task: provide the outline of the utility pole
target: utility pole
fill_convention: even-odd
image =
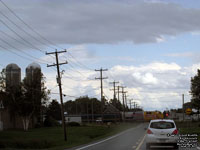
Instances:
[[[136,102],[132,102],[134,103],[134,111],[136,108]]]
[[[119,94],[120,92],[119,93],[120,87],[121,86],[117,86],[117,89],[118,93],[117,91],[118,95],[118,101],[120,102]]]
[[[103,79],[108,79],[108,77],[103,77],[103,71],[108,71],[108,69],[102,69],[102,68],[98,70],[96,68],[95,71],[99,71],[100,73],[100,77],[99,78],[95,78],[97,81],[97,79],[100,80],[101,88],[101,110],[102,122],[103,120],[103,112],[104,106],[103,93]]]
[[[127,109],[127,99],[128,95],[127,97],[126,93],[129,93],[127,92],[123,93],[125,94],[125,108]]]
[[[114,91],[113,99],[115,107],[116,107],[116,84],[120,82],[112,81],[114,82],[110,82],[110,84],[113,84],[113,89],[110,89]]]
[[[122,93],[123,107],[123,117],[125,121],[125,94],[126,92],[124,90],[125,87],[121,86],[122,90],[122,91],[119,92]]]
[[[77,100],[75,100],[76,108],[76,115],[78,115],[78,111]]]
[[[92,123],[94,123],[94,111],[93,102],[93,98],[92,101],[92,108],[91,106],[92,110]]]
[[[184,122],[184,94],[182,94],[182,110],[183,120]]]
[[[132,108],[132,100],[134,99],[129,99],[130,111]]]
[[[67,52],[65,51],[67,50],[61,51],[57,51],[57,50],[54,52],[46,53],[46,55],[55,54],[56,58],[56,65],[55,63],[52,65],[47,65],[47,67],[49,67],[56,66],[57,68],[57,82],[59,86],[60,99],[61,105],[61,111],[62,121],[62,125],[64,129],[64,140],[67,141],[66,128],[65,123],[64,112],[63,101],[62,86],[61,81],[60,70],[59,66],[62,65],[67,64],[67,61],[63,63],[59,63],[58,56],[58,54],[63,53]]]

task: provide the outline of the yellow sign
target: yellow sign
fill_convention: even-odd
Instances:
[[[189,115],[192,113],[192,109],[191,108],[187,108],[186,110],[186,114]]]

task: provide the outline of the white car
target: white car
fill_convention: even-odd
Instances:
[[[178,129],[177,129],[174,121],[172,120],[161,119],[157,119],[155,120],[151,120],[147,130],[146,141],[146,149],[155,148],[169,148],[178,149],[177,140],[178,142]]]

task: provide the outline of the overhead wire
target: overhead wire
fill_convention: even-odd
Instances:
[[[39,37],[47,42],[52,45],[54,45],[54,47],[58,47],[62,49],[65,49],[59,46],[53,42],[49,40],[43,36],[38,32],[34,29],[28,24],[20,17],[4,2],[1,0],[0,1],[13,15],[19,20],[27,27],[33,32],[39,36]],[[94,70],[92,69],[80,62],[69,52],[68,52],[72,59],[74,59],[78,65],[79,64],[81,66],[90,70]],[[24,32],[33,38],[37,41],[45,45],[47,45],[46,43],[42,42],[30,34],[24,30],[22,29]],[[5,17],[11,21],[6,15],[3,16]],[[18,25],[17,26],[21,29]],[[49,44],[48,47],[50,47]],[[51,48],[53,48],[52,46]]]
[[[26,52],[19,49],[9,43],[1,38],[0,39],[1,41],[5,43],[12,48],[20,51],[26,55],[32,58],[34,58],[33,61],[37,61],[43,64],[46,64],[46,62],[44,62],[33,56],[27,53]],[[8,48],[7,49],[8,51]],[[15,54],[16,54],[16,53],[15,52]],[[19,56],[19,55],[18,54],[18,56]],[[30,59],[29,58],[29,60],[30,60]]]

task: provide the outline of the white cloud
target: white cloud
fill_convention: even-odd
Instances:
[[[185,100],[186,102],[190,100],[188,96],[188,92],[190,89],[190,78],[196,74],[196,69],[200,68],[200,64],[195,64],[191,66],[185,67],[181,67],[175,63],[166,63],[156,62],[148,64],[139,66],[115,66],[108,70],[108,75],[109,79],[104,81],[104,91],[105,95],[112,99],[114,92],[109,90],[113,87],[108,83],[114,80],[120,81],[120,85],[123,85],[127,87],[126,89],[128,92],[129,98],[133,98],[141,106],[146,110],[153,110],[157,109],[161,110],[173,108],[177,108],[182,106],[181,96],[184,92],[186,96],[187,96]],[[79,70],[81,72],[85,72],[83,76],[74,72],[69,70],[65,76],[70,76],[70,78],[63,77],[63,92],[68,95],[76,96],[77,97],[85,95],[92,96],[100,98],[100,80],[90,80],[99,75],[95,71]],[[59,91],[56,87],[55,74],[47,73],[47,84],[49,88],[54,88],[55,91]],[[65,100],[74,99],[73,97],[69,97]]]

